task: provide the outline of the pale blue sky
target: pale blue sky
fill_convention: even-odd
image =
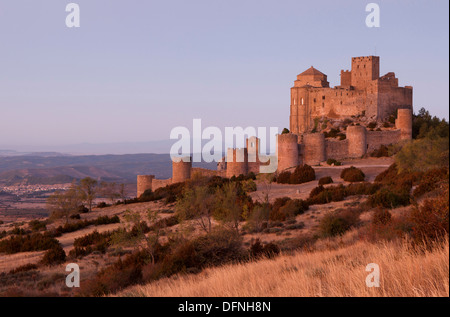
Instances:
[[[331,86],[338,85],[340,69],[350,69],[351,56],[379,55],[381,59],[381,74],[394,71],[401,86],[410,85],[414,87],[414,109],[424,106],[439,117],[449,118],[449,21],[447,0],[421,1],[377,1],[381,11],[381,28],[367,28],[365,7],[370,1],[331,1],[245,0],[209,1],[73,0],[81,7],[81,28],[71,30],[65,26],[65,5],[72,1],[52,0],[1,0],[0,5],[0,146],[73,144],[78,143],[140,142],[169,139],[170,129],[176,126],[191,127],[193,118],[202,118],[204,126],[268,126],[287,127],[289,120],[289,93],[297,74],[313,65],[328,76]]]

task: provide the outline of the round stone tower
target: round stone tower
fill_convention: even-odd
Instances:
[[[313,165],[317,165],[321,162],[326,161],[326,156],[325,137],[323,133],[311,133],[303,135],[304,153],[304,164]]]
[[[230,178],[233,176],[246,175],[248,172],[248,151],[246,148],[242,149],[235,149],[229,148],[227,151],[227,161],[226,178]]]
[[[172,183],[176,183],[183,182],[189,179],[190,179],[191,175],[192,165],[192,157],[184,157],[182,158],[172,159]]]
[[[138,175],[137,178],[137,197],[139,198],[146,190],[151,189],[152,189],[152,182],[155,177],[154,175]]]
[[[365,155],[367,150],[366,128],[362,126],[358,126],[348,126],[346,132],[346,137],[348,140],[348,156],[351,158],[359,158]]]
[[[398,109],[397,119],[396,120],[395,125],[396,123],[396,128],[401,130],[401,140],[411,140],[412,138],[412,110],[410,109]]]
[[[277,170],[282,171],[289,168],[298,166],[298,135],[291,133],[285,134],[277,134],[277,146],[276,148],[278,160],[278,165]]]

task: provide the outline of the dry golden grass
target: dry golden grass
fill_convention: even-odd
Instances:
[[[323,250],[310,253],[297,253],[291,256],[284,255],[271,260],[267,259],[256,262],[208,269],[197,275],[182,275],[160,280],[147,285],[130,287],[117,295],[120,296],[179,297],[181,296],[194,297],[210,296],[215,297],[292,296],[299,297],[308,296],[364,297],[379,296],[396,297],[449,296],[449,245],[447,241],[438,245],[433,251],[415,251],[410,248],[408,243],[385,243],[375,244],[359,241],[352,245],[335,250]],[[381,267],[380,288],[368,288],[365,283],[368,273],[365,269],[368,263],[376,263]]]

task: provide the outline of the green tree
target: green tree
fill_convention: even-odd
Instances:
[[[206,186],[196,186],[192,188],[187,186],[183,191],[183,195],[177,200],[177,205],[176,207],[178,215],[182,220],[192,219],[196,220],[200,227],[202,229],[207,233],[211,232],[212,226],[212,216],[214,211],[215,203],[214,193]]]
[[[243,210],[241,205],[239,203],[239,184],[235,182],[231,182],[223,185],[225,186],[216,190],[216,206],[214,212],[215,218],[222,222],[226,225],[230,225],[238,234],[239,232],[239,224],[242,219],[242,214]]]
[[[433,168],[448,166],[449,162],[449,138],[437,138],[435,139],[427,137],[425,138],[417,139],[405,145],[396,155],[395,159],[399,172],[408,171],[426,171]]]
[[[85,177],[87,178],[83,178],[80,182],[80,189],[82,193],[82,197],[84,202],[88,205],[89,211],[92,211],[92,208],[93,202],[97,196],[98,188],[98,181],[89,177]]]
[[[60,191],[56,192],[50,196],[47,200],[47,206],[51,213],[50,218],[55,219],[61,218],[65,218],[67,223],[68,223],[70,216],[77,213],[80,205],[82,204],[82,194],[81,194],[78,186],[73,183],[69,189],[65,191]]]
[[[120,193],[118,192],[117,185],[115,182],[110,183],[106,182],[101,182],[99,191],[102,196],[107,198],[109,199],[111,204],[114,204],[119,197],[120,197]]]

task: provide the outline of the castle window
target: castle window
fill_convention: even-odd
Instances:
[[[322,96],[322,99],[325,100],[325,96]]]
[[[313,99],[314,103],[316,102],[316,98]]]
[[[301,99],[301,105],[305,104],[304,103],[304,99],[302,97]]]

